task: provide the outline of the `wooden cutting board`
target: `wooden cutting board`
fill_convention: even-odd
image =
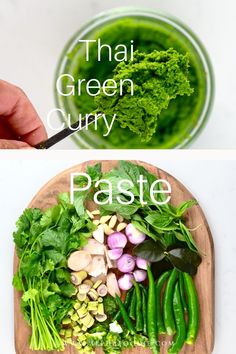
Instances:
[[[205,255],[198,271],[195,281],[199,296],[201,316],[199,335],[194,346],[189,346],[185,345],[180,354],[211,354],[214,344],[214,257],[213,242],[210,230],[202,210],[199,205],[191,208],[186,214],[187,225],[191,228],[201,225],[192,233],[199,247]],[[69,191],[70,177],[70,173],[75,172],[85,172],[88,165],[92,165],[99,161],[89,161],[73,167],[63,172],[56,176],[43,187],[36,195],[30,203],[28,207],[36,207],[44,210],[55,204],[59,193]],[[17,354],[32,354],[37,353],[46,354],[49,352],[43,351],[30,351],[28,344],[28,339],[30,335],[30,329],[24,320],[20,310],[20,300],[21,294],[14,290],[14,310],[15,332],[15,348]],[[155,167],[149,164],[138,161],[132,161],[145,167],[148,171],[161,178],[168,180],[172,187],[171,201],[173,205],[177,205],[182,202],[193,198],[190,192],[177,180],[166,172]],[[102,170],[105,172],[118,165],[118,161],[102,161]],[[171,338],[162,338],[161,345],[161,354],[167,353],[167,348]],[[125,350],[131,354],[138,354],[151,353],[151,351],[143,348],[136,348],[131,350]],[[64,352],[64,354],[76,354],[78,351],[69,345]],[[15,254],[14,259],[14,274],[18,266],[18,260]],[[97,353],[102,354],[101,350],[97,348]],[[54,350],[51,354],[59,353]]]

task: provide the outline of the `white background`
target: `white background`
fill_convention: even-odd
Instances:
[[[53,79],[56,66],[59,56],[66,42],[80,27],[84,23],[100,11],[119,6],[144,6],[167,12],[179,18],[195,31],[205,45],[211,57],[215,71],[216,81],[216,95],[214,108],[207,126],[202,134],[192,146],[192,148],[236,148],[235,132],[236,128],[236,116],[235,100],[236,94],[235,81],[236,77],[235,73],[236,53],[235,39],[236,27],[235,22],[236,4],[234,0],[221,1],[217,0],[49,0],[0,0],[0,78],[4,79],[18,85],[24,89],[36,107],[41,117],[45,120],[49,110],[54,107],[53,90]],[[68,139],[55,148],[71,148],[75,147],[72,140]],[[53,132],[48,129],[51,136]]]
[[[204,211],[210,226],[214,240],[216,265],[216,318],[215,322],[216,336],[214,354],[235,354],[235,346],[234,342],[235,334],[236,292],[236,246],[235,223],[235,210],[236,188],[235,184],[236,168],[236,153],[228,153],[227,160],[222,161],[225,157],[220,151],[210,153],[206,151],[199,153],[192,151],[174,151],[158,152],[158,158],[156,152],[134,151],[113,151],[113,159],[138,159],[149,162],[166,170],[180,180],[193,194],[198,200]],[[0,184],[1,190],[0,257],[1,263],[0,270],[1,287],[0,304],[0,333],[1,353],[8,354],[14,354],[13,321],[13,292],[11,284],[12,274],[13,249],[12,234],[16,220],[40,188],[55,175],[65,169],[86,160],[103,158],[108,159],[112,158],[109,151],[100,152],[90,150],[82,153],[78,151],[61,153],[54,151],[50,151],[46,154],[34,151],[0,153],[1,165]]]

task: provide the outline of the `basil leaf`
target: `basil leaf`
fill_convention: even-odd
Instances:
[[[184,242],[185,242],[185,237],[182,233],[178,231],[174,231],[175,236],[179,241]]]
[[[187,244],[190,250],[197,252],[199,252],[197,245],[193,238],[191,233],[185,225],[180,221],[179,222],[180,230],[181,230]]]
[[[197,204],[197,201],[195,200],[188,200],[190,201],[186,201],[181,204],[176,210],[176,214],[179,218],[180,217],[184,214],[186,210]]]
[[[134,253],[135,255],[140,257],[151,262],[157,262],[162,260],[165,256],[164,252],[165,250],[164,246],[162,245],[160,241],[147,240],[149,241],[145,241],[135,247],[134,248]]]
[[[148,229],[148,225],[145,225],[145,223],[142,223],[138,221],[132,219],[131,221],[134,226],[140,231],[144,233],[146,235],[150,237],[154,240],[157,240],[158,236],[158,235],[152,232]]]
[[[150,212],[145,219],[150,225],[158,231],[172,231],[177,230],[179,226],[174,223],[174,217],[166,213],[160,214],[162,213],[156,212]]]
[[[175,234],[172,232],[166,232],[162,237],[161,239],[162,243],[165,247],[165,249],[169,248],[170,247],[173,245],[175,245],[177,240],[176,239]]]
[[[173,217],[165,213],[162,214],[157,212],[151,212],[153,213],[149,213],[149,214],[145,219],[148,223],[157,228],[163,228],[169,225],[170,225],[173,220]]]

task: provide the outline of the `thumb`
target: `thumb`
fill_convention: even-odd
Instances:
[[[0,139],[0,149],[32,149],[32,147],[26,143],[21,141],[14,140],[10,140]]]

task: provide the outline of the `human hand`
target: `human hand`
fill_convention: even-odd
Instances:
[[[43,124],[36,111],[26,95],[21,89],[0,79],[0,149],[28,149],[47,139],[47,134]]]

